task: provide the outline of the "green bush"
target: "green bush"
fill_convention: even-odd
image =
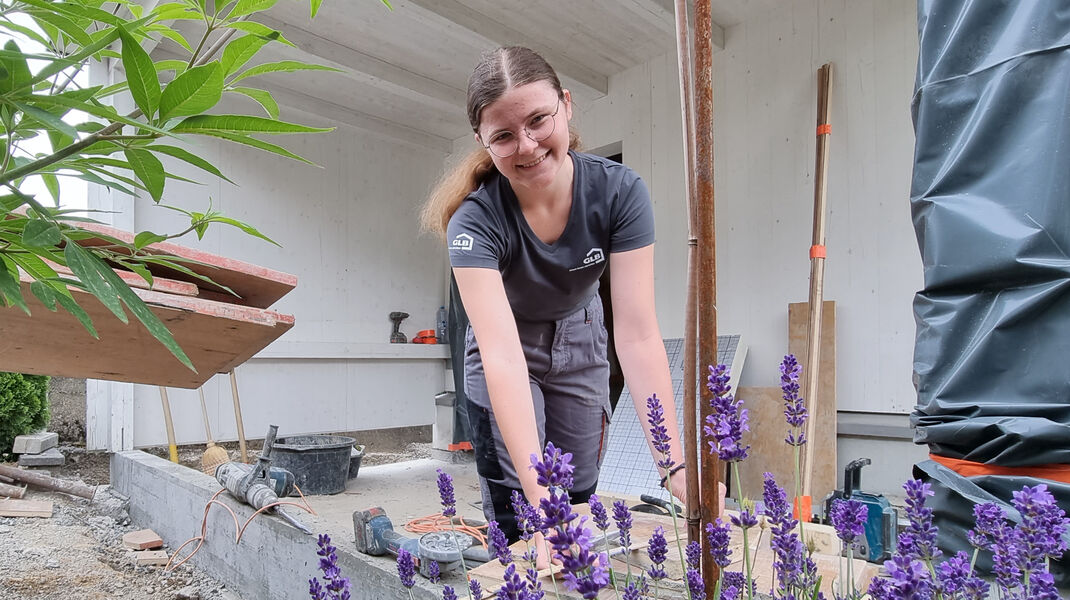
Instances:
[[[0,454],[10,452],[16,436],[34,432],[43,428],[48,424],[50,417],[47,395],[49,377],[41,375],[28,375],[0,372]]]

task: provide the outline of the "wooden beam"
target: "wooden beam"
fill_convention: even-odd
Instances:
[[[494,20],[456,0],[408,0],[404,9],[414,17],[434,15],[467,29],[474,35],[480,37],[498,45],[523,45],[540,53],[560,74],[578,82],[603,95],[608,94],[608,76],[582,65],[540,42],[538,38],[527,34]]]

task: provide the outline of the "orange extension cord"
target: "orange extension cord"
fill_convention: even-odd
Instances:
[[[454,531],[467,534],[475,538],[485,550],[488,546],[485,531],[488,525],[473,525],[466,523],[463,517],[456,517],[458,523],[454,524],[449,517],[445,517],[440,513],[414,519],[408,522],[404,527],[406,531],[419,534],[442,531]]]

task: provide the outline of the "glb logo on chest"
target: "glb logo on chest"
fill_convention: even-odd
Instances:
[[[460,233],[451,241],[451,249],[455,249],[459,250],[468,251],[472,249],[474,240],[472,236],[466,233]]]
[[[605,262],[605,256],[603,250],[600,248],[592,248],[583,260],[581,265],[570,269],[570,271],[575,271],[583,269]]]

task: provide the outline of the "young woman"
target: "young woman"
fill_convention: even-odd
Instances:
[[[485,53],[469,80],[467,111],[479,147],[441,182],[422,211],[424,227],[445,234],[456,282],[471,324],[465,342],[465,389],[486,518],[498,521],[512,542],[518,536],[509,497],[517,489],[535,505],[546,493],[529,467],[531,454],[540,454],[547,440],[574,457],[573,502],[582,503],[594,492],[606,446],[610,412],[607,337],[598,290],[599,277],[608,265],[610,269],[616,352],[639,415],[647,415],[646,399],[656,393],[665,409],[673,459],[682,462],[668,363],[655,314],[653,264],[654,220],[647,187],[632,170],[603,158],[575,151],[579,140],[569,127],[573,109],[570,92],[562,88],[556,73],[537,53],[523,47],[507,47]],[[672,469],[672,492],[683,501],[687,497],[683,468]]]

